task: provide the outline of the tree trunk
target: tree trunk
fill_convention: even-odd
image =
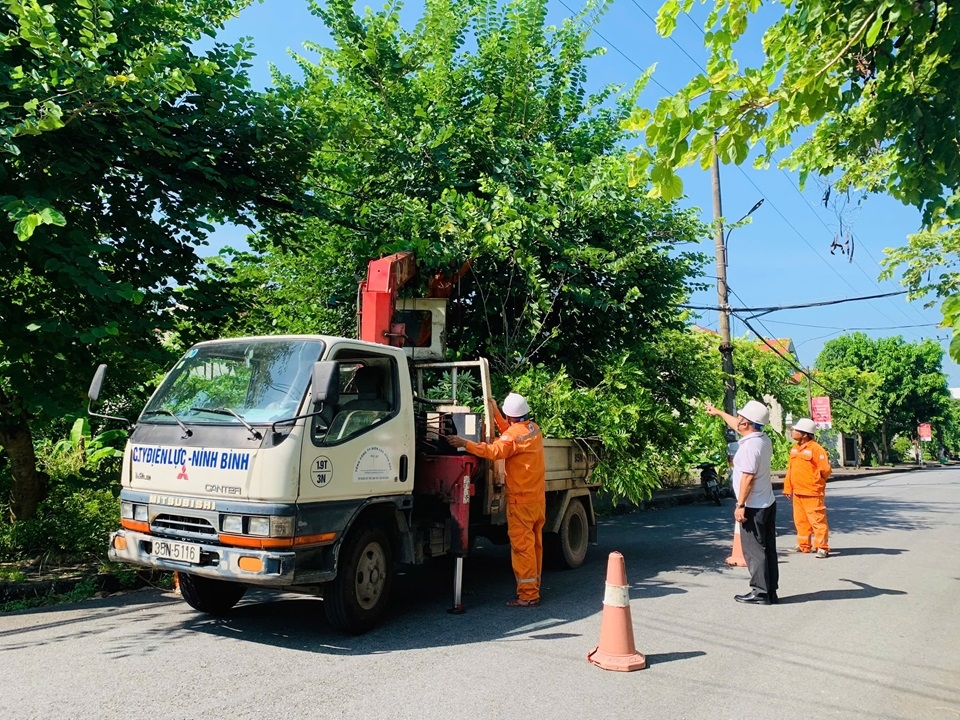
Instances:
[[[857,432],[857,450],[855,464],[855,468],[860,468],[864,459],[865,449],[864,437],[862,432]]]
[[[9,458],[12,478],[10,496],[10,521],[28,520],[33,518],[44,495],[45,487],[43,476],[38,470],[31,431],[24,411],[10,413],[9,397],[0,392],[0,443]]]
[[[881,437],[880,456],[879,460],[881,465],[886,465],[888,461],[889,453],[887,438],[887,434],[886,421],[881,423]]]

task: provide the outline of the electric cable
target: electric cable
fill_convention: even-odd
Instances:
[[[738,170],[773,208],[782,219],[824,263],[854,291],[857,289],[825,258],[806,239],[746,173],[740,165],[735,165]],[[819,215],[788,173],[780,167],[781,171],[814,214],[817,219],[825,228],[828,232],[832,232],[828,225]],[[689,53],[671,34],[668,38],[678,49],[706,75],[706,68]],[[879,282],[870,276],[857,261],[851,261],[877,290],[882,290]],[[639,4],[638,0],[632,0],[633,4],[651,21],[656,29],[656,19]],[[683,12],[697,28],[705,38],[706,33],[703,28],[693,20],[689,13]],[[891,302],[906,319],[911,319],[903,308]],[[879,264],[869,251],[868,247],[864,246],[864,250],[879,268]],[[879,309],[874,308],[893,325],[893,320]],[[761,139],[760,144],[766,153],[766,145]],[[912,333],[918,337],[924,337],[916,333]],[[918,317],[922,317],[916,310]]]
[[[912,325],[888,326],[841,327],[837,326],[829,326],[814,324],[796,323],[773,319],[768,320],[768,322],[782,325],[811,328],[841,330],[844,331],[880,331],[924,327],[938,327],[938,323],[927,323]]]
[[[906,294],[907,290],[895,292],[850,298],[845,298],[792,305],[757,307],[725,308],[718,306],[701,306],[685,304],[677,306],[686,309],[720,311],[728,310],[730,312],[754,312],[759,313],[750,319],[781,310],[801,309],[833,305],[851,302],[875,299]]]
[[[883,418],[861,408],[818,380],[814,378],[808,370],[782,353],[781,349],[773,345],[746,320],[740,317],[741,322],[769,348],[779,357],[796,371],[805,376],[809,382],[816,385],[825,391],[829,397],[834,398],[847,405],[859,412],[882,423],[885,422]]]

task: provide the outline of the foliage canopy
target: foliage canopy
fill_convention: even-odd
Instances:
[[[280,106],[250,89],[246,73],[251,55],[248,46],[216,44],[206,52],[196,49],[196,41],[214,31],[247,4],[247,0],[208,0],[185,4],[174,0],[73,2],[64,0],[42,5],[35,0],[5,0],[0,38],[0,153],[0,200],[8,220],[0,234],[3,338],[0,342],[0,441],[14,465],[11,512],[20,518],[32,516],[41,495],[32,446],[30,422],[44,423],[76,411],[96,361],[111,357],[119,370],[167,362],[161,337],[173,325],[175,305],[222,306],[198,280],[196,248],[204,243],[215,219],[251,224],[265,214],[290,205],[288,193],[296,192],[296,163],[303,134]],[[179,286],[194,286],[189,300],[177,292]]]
[[[922,212],[922,227],[903,248],[889,251],[884,276],[891,277],[900,268],[914,298],[933,292],[946,300],[942,308],[946,324],[960,331],[960,275],[956,269],[960,256],[960,104],[960,69],[954,59],[960,54],[960,8],[956,3],[928,0],[782,0],[783,12],[762,34],[763,63],[746,67],[738,59],[762,3],[757,0],[702,0],[711,6],[702,30],[709,55],[705,72],[695,76],[675,95],[661,100],[653,113],[637,109],[628,125],[644,132],[649,150],[641,149],[636,156],[637,176],[649,170],[654,194],[675,198],[683,191],[676,169],[697,162],[707,168],[716,152],[721,162],[741,164],[754,153],[756,166],[768,166],[782,149],[790,149],[778,166],[800,172],[801,184],[812,174],[824,177],[836,190],[886,194]],[[669,0],[662,4],[657,21],[660,34],[670,36],[680,15],[692,9],[695,0]],[[950,354],[960,360],[960,333],[955,333]]]
[[[623,415],[635,416],[636,423],[619,423],[618,458],[654,454],[656,413],[691,412],[685,402],[704,384],[700,354],[680,356],[664,340],[682,335],[684,316],[677,306],[687,297],[704,258],[682,247],[706,234],[695,215],[629,186],[625,143],[633,137],[621,125],[629,116],[642,83],[626,93],[610,86],[592,95],[586,91],[586,41],[594,15],[585,14],[552,28],[545,25],[546,1],[518,0],[504,4],[472,0],[430,1],[412,31],[401,26],[399,3],[358,15],[350,1],[338,0],[311,6],[331,30],[332,47],[310,46],[319,59],[298,58],[305,81],[277,76],[275,98],[325,134],[312,149],[311,168],[304,180],[312,197],[330,210],[325,216],[289,218],[297,226],[296,241],[279,239],[268,225],[250,241],[254,253],[226,256],[209,268],[213,274],[233,272],[236,293],[249,293],[251,311],[227,328],[234,333],[318,330],[350,336],[355,332],[356,287],[369,259],[401,250],[415,250],[423,275],[405,291],[414,297],[427,295],[431,277],[471,264],[453,288],[447,344],[460,357],[487,356],[498,376],[521,382],[521,376],[592,395],[604,410],[590,415],[596,424],[617,405],[619,378],[636,375],[629,383],[647,394],[637,406],[622,397]],[[638,494],[654,480],[633,475]]]

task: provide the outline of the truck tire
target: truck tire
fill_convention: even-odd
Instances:
[[[585,561],[589,539],[589,528],[586,511],[580,499],[571,499],[562,518],[558,534],[563,565],[570,569],[579,568]]]
[[[217,615],[224,614],[237,604],[246,592],[246,587],[237,583],[198,576],[182,572],[178,573],[180,590],[183,598],[191,607],[201,612]]]
[[[336,578],[328,584],[324,597],[324,607],[328,621],[336,630],[349,634],[361,634],[371,629],[379,622],[388,604],[393,572],[392,548],[388,537],[381,529],[370,526],[359,526],[351,532],[340,551]]]

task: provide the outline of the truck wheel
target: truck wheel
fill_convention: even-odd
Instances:
[[[589,529],[586,511],[580,500],[572,499],[569,503],[562,519],[558,534],[563,563],[567,568],[574,569],[580,567],[583,563],[586,556],[589,538]]]
[[[180,590],[183,598],[190,606],[199,611],[216,615],[226,613],[242,598],[246,591],[246,587],[237,583],[202,577],[181,572],[178,573]]]
[[[324,597],[325,612],[329,622],[336,629],[347,634],[361,634],[373,628],[379,621],[388,603],[393,571],[392,549],[387,535],[377,527],[362,526],[352,531],[340,551],[337,574],[334,580],[330,582]]]

